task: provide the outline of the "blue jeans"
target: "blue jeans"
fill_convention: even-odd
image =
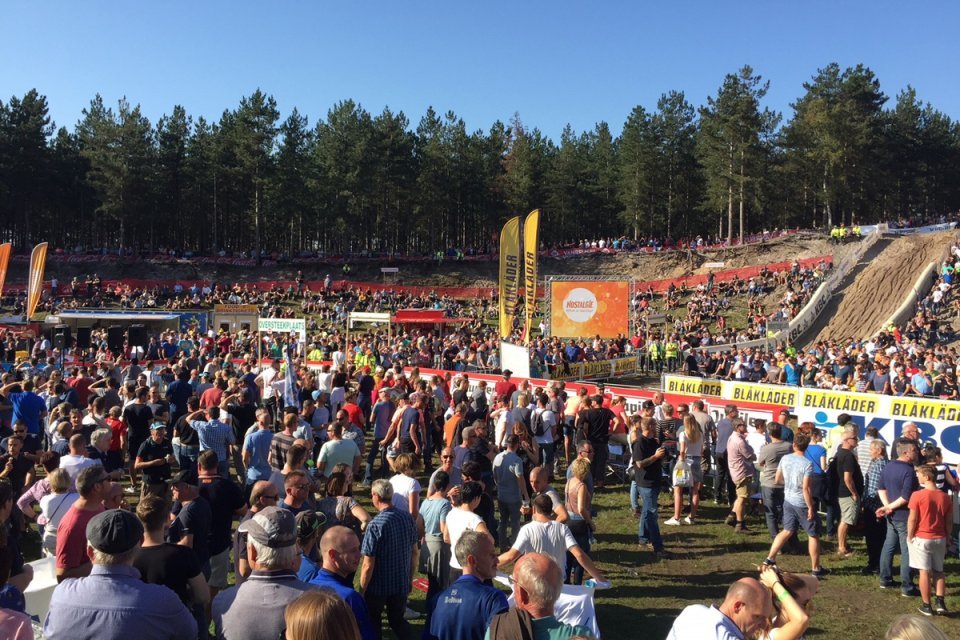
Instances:
[[[909,546],[907,540],[907,523],[889,520],[888,518],[886,536],[881,552],[880,561],[880,583],[892,583],[893,557],[898,544],[901,554],[900,567],[901,591],[908,591],[911,587],[911,572],[909,564]]]
[[[660,491],[660,487],[636,487],[642,502],[642,511],[639,524],[639,539],[641,543],[649,541],[653,546],[656,552],[663,551],[663,542],[659,528],[658,517],[658,498]]]

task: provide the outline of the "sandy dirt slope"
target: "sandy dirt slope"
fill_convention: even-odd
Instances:
[[[548,275],[631,275],[639,282],[671,278],[706,272],[701,266],[707,262],[724,262],[727,269],[754,266],[823,255],[834,255],[835,263],[854,245],[834,246],[821,234],[802,233],[797,235],[748,246],[695,254],[684,252],[666,252],[655,254],[634,254],[573,256],[562,258],[541,258],[539,273],[541,278]],[[57,277],[64,284],[74,277],[96,272],[104,279],[117,278],[207,280],[223,282],[284,280],[293,278],[298,267],[285,265],[260,269],[219,265],[197,265],[188,263],[154,264],[147,261],[121,265],[114,263],[71,263],[48,261],[45,278]],[[414,284],[430,286],[496,286],[498,265],[495,261],[466,261],[461,263],[446,261],[438,267],[434,262],[397,262],[400,272],[393,282],[400,284]],[[350,279],[372,282],[381,281],[380,268],[391,263],[354,263]],[[328,272],[334,279],[341,277],[340,266],[312,265],[302,268],[307,280],[322,280]],[[26,282],[27,262],[17,261],[11,263],[8,281],[12,283]]]
[[[898,238],[883,238],[876,243],[835,294],[824,310],[820,320],[806,335],[807,340],[800,342],[808,344],[822,340],[870,336],[879,331],[886,318],[899,307],[921,271],[932,261],[938,259],[955,234],[951,231],[933,234],[920,234]]]

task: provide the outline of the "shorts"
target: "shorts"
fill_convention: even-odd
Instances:
[[[576,431],[573,420],[569,421],[565,420],[562,429],[564,437],[574,438]]]
[[[688,456],[687,461],[690,467],[692,480],[694,484],[703,484],[703,475],[702,460],[701,456]]]
[[[228,574],[232,567],[230,561],[230,546],[223,551],[215,555],[211,556],[209,561],[210,567],[210,577],[208,581],[210,587],[222,590],[228,588]]]
[[[736,488],[736,495],[737,499],[749,499],[752,487],[753,477],[751,476],[746,476],[735,484]],[[702,470],[701,472],[701,479],[702,477]]]
[[[941,538],[929,539],[914,537],[909,549],[909,566],[913,569],[929,571],[940,573],[944,572],[944,562],[946,550],[946,538]]]
[[[839,497],[838,501],[840,509],[841,522],[849,526],[855,526],[858,520],[860,509],[859,502],[851,497]]]
[[[807,506],[799,507],[785,501],[783,505],[783,530],[794,533],[801,529],[807,533],[811,538],[819,538],[819,518],[815,517],[813,520],[807,519]]]

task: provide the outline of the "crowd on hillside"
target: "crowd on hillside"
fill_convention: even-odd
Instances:
[[[788,344],[781,344],[774,350],[745,348],[709,353],[690,341],[677,345],[686,355],[685,363],[673,362],[668,371],[683,371],[712,378],[761,382],[837,390],[850,390],[900,396],[908,395],[959,399],[957,376],[958,355],[955,346],[945,346],[957,338],[951,321],[960,311],[960,299],[953,294],[956,270],[960,265],[960,240],[955,240],[949,248],[948,258],[939,265],[929,292],[915,302],[914,315],[902,326],[889,325],[872,337],[851,337],[845,340],[822,340],[805,351]]]

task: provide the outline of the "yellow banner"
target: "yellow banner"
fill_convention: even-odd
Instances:
[[[730,393],[728,398],[735,402],[739,401],[794,406],[798,400],[799,390],[795,388],[775,385],[764,385],[753,383],[734,382],[729,384]]]
[[[12,247],[11,243],[0,244],[0,296],[2,296],[3,289],[8,268],[9,261],[12,251]]]
[[[674,376],[666,376],[665,380],[664,391],[667,393],[697,395],[703,396],[722,397],[722,382],[717,380],[712,380]]]
[[[824,409],[843,412],[864,413],[879,413],[879,397],[865,394],[805,389],[797,408]]]
[[[637,373],[637,359],[634,357],[627,357],[614,360],[613,372],[615,376]]]
[[[501,231],[500,247],[499,292],[500,335],[504,339],[509,339],[512,333],[517,303],[520,280],[520,216],[509,219]]]
[[[960,422],[960,404],[955,401],[945,401],[933,399],[917,399],[898,397],[891,397],[890,402],[890,411],[893,416],[913,420],[940,420],[955,423]]]
[[[35,246],[31,255],[28,277],[28,287],[26,317],[28,320],[32,319],[40,300],[43,284],[43,276],[48,244],[45,242]]]
[[[523,335],[523,342],[526,343],[529,339],[533,315],[536,309],[536,299],[538,252],[537,254],[540,211],[535,208],[526,218],[523,225],[524,243],[524,256],[525,320]]]

